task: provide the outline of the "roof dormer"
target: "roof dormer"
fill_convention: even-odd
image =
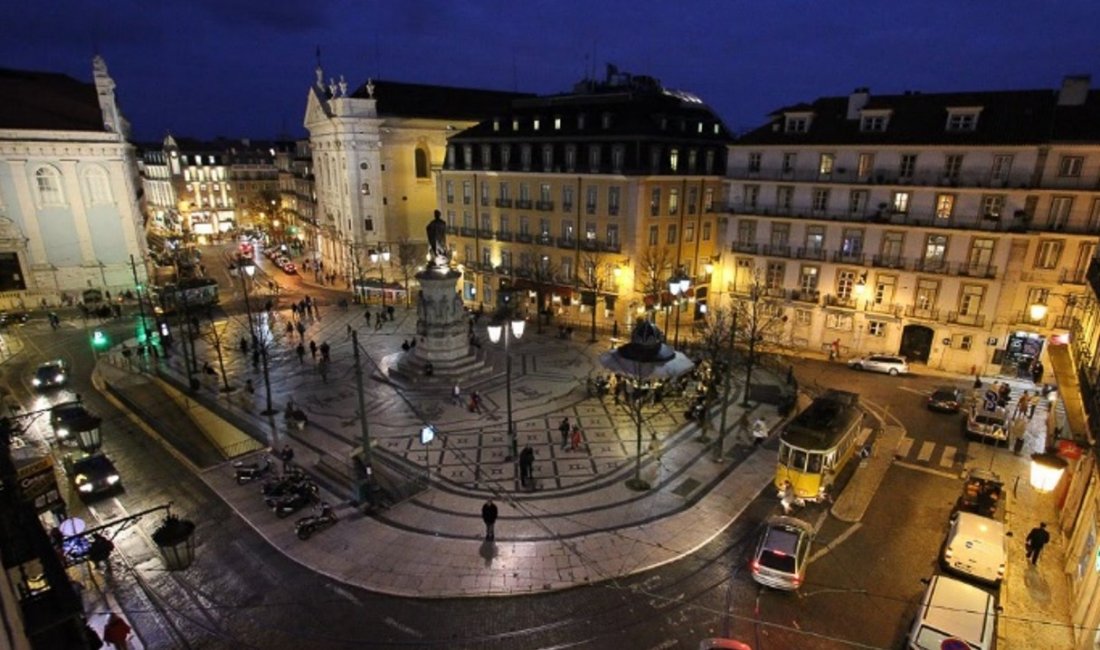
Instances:
[[[961,106],[959,107],[947,107],[947,120],[945,126],[945,130],[949,132],[972,132],[976,130],[980,113],[983,109],[983,106]]]
[[[784,112],[784,132],[789,133],[808,133],[813,117],[813,112],[809,111],[799,111],[795,112]]]
[[[892,109],[864,109],[860,111],[860,132],[884,132],[887,130],[892,113]]]

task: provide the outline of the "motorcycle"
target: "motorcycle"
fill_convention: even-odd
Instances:
[[[292,470],[280,476],[271,479],[265,482],[261,488],[261,492],[264,497],[279,497],[285,495],[290,492],[293,488],[307,480],[306,474],[296,469]]]
[[[273,470],[273,463],[271,457],[265,455],[262,463],[258,462],[245,463],[241,461],[235,461],[233,464],[236,480],[239,485],[242,485],[265,476]]]
[[[279,518],[283,518],[316,501],[318,493],[318,489],[316,485],[308,481],[301,484],[291,492],[280,497],[269,497],[265,502]]]
[[[333,525],[339,520],[327,502],[322,502],[320,506],[320,513],[301,518],[296,522],[295,527],[296,533],[299,539],[306,540],[314,533]]]

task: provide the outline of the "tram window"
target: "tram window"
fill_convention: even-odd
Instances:
[[[824,456],[824,461],[823,465],[826,469],[830,469],[835,467],[836,462],[836,458],[837,452],[833,451]]]
[[[781,445],[779,451],[778,463],[784,465],[788,462],[791,450],[789,446],[785,445]]]
[[[794,450],[792,460],[790,466],[799,470],[804,470],[806,466],[807,455],[805,451]]]
[[[808,472],[813,473],[820,473],[822,464],[823,455],[819,454],[809,454],[809,461]]]

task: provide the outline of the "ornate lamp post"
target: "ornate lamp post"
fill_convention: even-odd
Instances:
[[[367,256],[372,264],[378,264],[380,272],[380,287],[382,299],[381,304],[384,312],[386,304],[385,288],[384,265],[389,263],[391,256],[389,249],[384,249],[377,251],[372,249]]]
[[[525,329],[525,321],[521,319],[513,319],[508,322],[508,328],[502,323],[490,324],[487,329],[491,343],[498,344],[503,337],[506,360],[506,398],[507,424],[511,453],[507,460],[518,458],[518,442],[513,420],[511,381],[512,363],[510,352],[510,342],[512,338],[521,339]]]
[[[267,350],[267,346],[255,328],[249,297],[248,286],[255,272],[255,266],[250,263],[241,267],[245,271],[248,281],[242,275],[242,285],[244,289],[245,299],[250,332],[252,336],[253,344],[259,347],[262,364],[262,370],[265,388],[266,407],[262,414],[270,416],[275,412],[272,405],[272,401]]]
[[[681,301],[681,296],[686,296],[687,291],[691,289],[691,280],[681,268],[669,280],[669,291],[673,298],[676,311],[674,339],[674,347],[678,347],[678,340],[680,323]]]

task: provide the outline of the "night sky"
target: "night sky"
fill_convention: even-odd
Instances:
[[[144,0],[43,0],[7,5],[0,21],[0,67],[59,72],[90,82],[92,55],[102,53],[117,84],[121,105],[138,141],[159,140],[166,133],[203,138],[301,136],[307,89],[313,80],[318,45],[326,77],[344,75],[353,88],[370,78],[546,93],[565,91],[590,70],[601,76],[608,61],[625,71],[658,77],[667,87],[692,91],[712,106],[732,130],[741,131],[759,125],[773,108],[826,95],[845,95],[858,86],[870,86],[872,93],[1059,87],[1064,74],[1092,73],[1094,88],[1100,88],[1100,0],[875,0],[712,0],[704,2],[576,0]]]

